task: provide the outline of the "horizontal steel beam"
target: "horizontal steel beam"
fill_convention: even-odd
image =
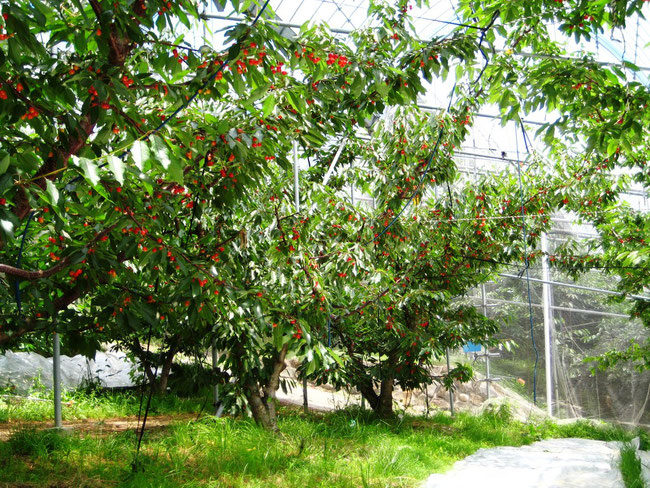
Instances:
[[[583,59],[567,56],[547,55],[536,53],[515,52],[510,55],[514,56],[518,56],[530,58],[551,59],[574,61],[579,61]],[[237,22],[242,22],[250,19],[244,17],[210,14],[200,14],[201,18],[206,19],[225,20]],[[275,19],[268,19],[277,26],[298,29],[302,28],[300,24],[282,21]],[[334,28],[328,27],[331,32],[348,35],[355,31],[352,29]],[[617,63],[601,61],[596,61],[596,63],[602,66],[625,67],[622,63]],[[637,66],[640,71],[650,71],[650,67]],[[496,52],[502,53],[506,51],[497,49]],[[427,42],[425,39],[421,42]]]
[[[594,315],[629,319],[630,315],[593,310],[581,309],[569,307],[555,306],[550,307],[555,310],[573,313],[577,313]],[[487,297],[487,300],[495,303],[496,304],[508,304],[522,306],[529,306],[528,302],[525,302],[499,299]],[[531,305],[536,308],[543,308],[542,304],[531,303]],[[481,297],[476,297],[472,296],[471,298],[481,301]]]
[[[577,289],[594,292],[617,296],[627,296],[634,299],[650,301],[650,297],[638,295],[627,295],[621,292],[611,290],[566,283],[539,279],[535,278],[527,278],[522,276],[505,273],[499,273],[499,276],[523,280],[529,280],[532,282],[549,284],[557,286]]]

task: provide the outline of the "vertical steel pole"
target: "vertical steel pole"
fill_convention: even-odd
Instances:
[[[354,180],[351,180],[350,185],[350,192],[351,206],[354,207],[355,205]],[[365,409],[365,396],[364,398],[362,394],[361,399],[361,409]],[[354,165],[355,161],[353,157],[351,164],[351,168],[354,169],[355,163]]]
[[[294,177],[294,202],[297,213],[300,209],[299,182],[298,148],[297,141],[294,141],[293,148],[293,155]],[[303,409],[305,414],[309,413],[308,412],[308,396],[307,381],[306,376],[303,380]]]
[[[490,400],[490,361],[489,350],[486,348],[486,383],[486,398]],[[482,311],[483,315],[487,317],[487,297],[485,288],[485,284],[481,284]]]
[[[351,206],[354,206],[355,204],[354,184],[353,180],[352,179],[350,185],[351,189],[350,190]],[[353,171],[355,166],[354,162],[355,163],[354,159],[352,159],[351,167]]]
[[[53,337],[53,379],[54,401],[54,406],[55,428],[62,428],[62,416],[61,393],[61,375],[60,352],[60,338],[58,333],[56,330],[56,317],[53,321],[55,327],[55,331]]]
[[[489,351],[486,350],[486,396],[489,401],[490,398],[490,358]]]
[[[547,254],[548,248],[547,236],[542,232],[541,239],[542,263],[542,280],[546,282],[542,284],[543,289],[542,298],[544,327],[545,349],[546,394],[547,412],[549,416],[553,416],[553,397],[552,374],[552,358],[551,351],[552,345],[551,334],[551,330],[553,318],[552,313],[551,293],[550,276],[548,258]]]
[[[327,185],[327,184],[333,173],[335,169],[337,163],[347,142],[347,137],[342,140],[342,141],[327,172],[326,173],[323,180],[323,185]]]
[[[454,416],[454,397],[453,388],[450,388],[449,392],[450,406],[450,411],[452,416]],[[449,374],[450,368],[450,357],[449,348],[446,348],[446,357],[448,372]]]
[[[294,178],[294,201],[296,212],[300,210],[299,185],[299,176],[298,155],[297,157],[298,151],[297,143],[298,142],[294,141],[293,148],[293,156]]]

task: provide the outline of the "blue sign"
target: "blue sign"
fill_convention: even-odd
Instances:
[[[479,344],[475,344],[471,342],[468,342],[467,344],[463,346],[463,352],[466,353],[481,352],[483,347]]]

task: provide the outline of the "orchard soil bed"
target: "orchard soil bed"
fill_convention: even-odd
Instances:
[[[138,420],[137,416],[122,417],[102,419],[87,419],[63,421],[63,429],[73,431],[81,434],[86,433],[91,433],[95,435],[105,435],[133,430],[134,431],[138,429]],[[43,430],[55,428],[53,421],[13,421],[9,423],[0,423],[0,441],[6,441],[11,438],[12,434],[21,430]],[[161,430],[172,424],[177,422],[193,420],[197,418],[196,414],[181,413],[172,415],[148,416],[147,421],[146,430]]]

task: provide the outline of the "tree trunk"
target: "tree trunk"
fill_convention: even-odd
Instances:
[[[367,383],[355,385],[357,388],[368,403],[376,415],[381,418],[389,418],[393,416],[393,399],[392,394],[394,390],[394,379],[392,375],[382,380],[379,394],[377,394],[371,384]]]
[[[246,395],[255,421],[264,428],[270,430],[277,431],[276,393],[279,387],[279,381],[280,375],[286,366],[285,361],[288,347],[285,343],[274,363],[271,375],[266,384],[260,385],[256,382],[251,382],[246,388],[247,392]]]
[[[361,394],[367,401],[371,409],[376,412],[377,407],[379,403],[379,397],[375,391],[371,383],[365,383],[356,385]]]
[[[158,392],[161,394],[165,394],[166,392],[168,381],[173,363],[175,355],[176,350],[170,349],[165,355],[164,363],[163,363],[159,380],[158,385]]]
[[[633,423],[638,424],[641,420],[646,411],[646,407],[650,398],[650,385],[649,383],[648,387],[643,405],[641,407],[634,416],[632,420]]]
[[[254,383],[247,386],[246,396],[254,419],[257,424],[268,430],[277,430],[277,422],[272,420],[269,412],[261,396],[259,386],[255,383]]]
[[[389,418],[393,416],[393,399],[392,395],[394,388],[394,379],[392,374],[382,380],[378,397],[377,407],[374,410],[378,417],[383,418]]]

